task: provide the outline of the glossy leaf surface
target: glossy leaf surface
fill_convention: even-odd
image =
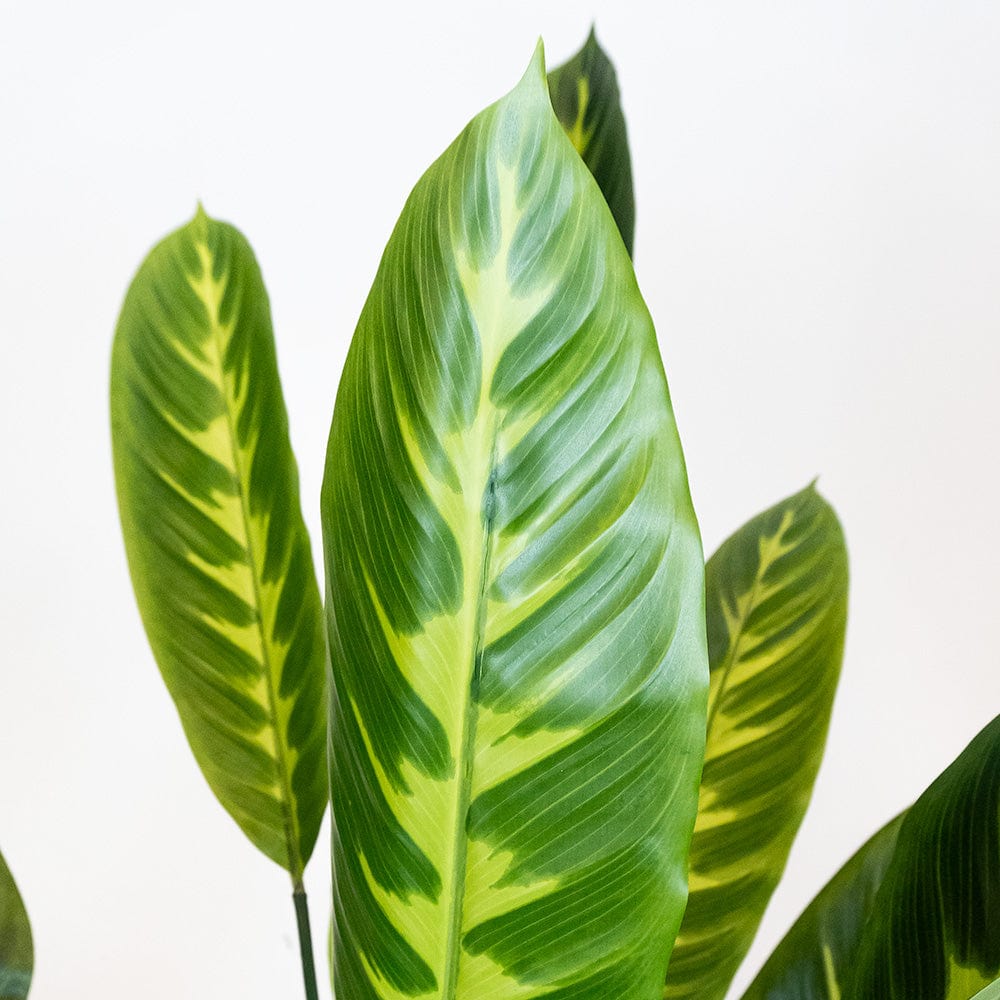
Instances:
[[[298,879],[313,847],[326,803],[323,616],[308,540],[299,507],[298,484],[276,364],[268,300],[252,250],[238,231],[199,212],[195,219],[154,248],[135,277],[123,305],[112,357],[111,402],[115,470],[122,525],[133,583],[148,637],[196,758],[214,792],[254,844]]]
[[[32,976],[34,961],[33,940],[29,921],[24,904],[4,857],[0,853],[0,1000],[25,1000],[28,994]]]
[[[755,934],[768,901],[778,881],[810,797],[822,754],[841,664],[846,622],[848,574],[844,537],[834,511],[811,486],[757,516],[722,544],[706,567],[708,645],[711,670],[706,757],[690,860],[690,898],[665,982],[664,997],[715,1000],[723,997]]]
[[[744,1000],[968,1000],[996,980],[1000,971],[1000,717],[991,722],[906,813],[892,822],[861,849],[803,913],[744,996]]]
[[[595,178],[608,204],[629,254],[633,252],[635,213],[632,172],[626,125],[614,66],[598,43],[593,29],[584,46],[573,58],[550,73],[548,79],[553,107],[568,136]]]
[[[957,759],[910,808],[901,825],[894,853],[875,901],[844,1000],[967,1000],[998,977],[1000,970],[1000,716],[984,728]]]
[[[878,890],[892,856],[902,819],[900,815],[880,830],[850,859],[820,892],[782,940],[743,996],[743,1000],[844,1000],[846,982],[855,962],[860,941]]]
[[[417,184],[392,235],[353,340],[337,398],[322,494],[333,684],[331,767],[334,820],[335,982],[339,1000],[407,997],[649,1000],[657,996],[685,900],[685,865],[703,749],[707,676],[701,547],[655,335],[619,235],[599,190],[552,114],[540,51],[518,88],[472,122]]]

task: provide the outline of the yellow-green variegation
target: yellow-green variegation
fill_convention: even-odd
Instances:
[[[32,933],[22,898],[2,854],[0,854],[0,1000],[24,1000],[28,995],[33,972],[34,956]]]
[[[574,146],[594,176],[608,204],[629,254],[633,251],[635,212],[631,163],[626,127],[614,66],[600,46],[593,28],[584,46],[571,60],[551,71],[548,80],[553,108]]]
[[[877,893],[892,857],[903,816],[897,816],[867,841],[824,887],[773,952],[741,1000],[844,1000],[847,979],[855,962],[860,941]]]
[[[985,989],[988,998],[1000,971],[1000,719],[990,722],[908,811],[877,833],[840,871],[799,918],[744,995],[743,1000],[968,1000]]]
[[[844,1000],[967,1000],[1000,975],[1000,716],[990,722],[907,812],[901,824],[892,857],[872,907],[844,995]]]
[[[390,240],[349,351],[332,423],[322,497],[332,669],[331,770],[334,822],[334,975],[338,1000],[396,1000],[414,996],[469,1000],[649,1000],[657,996],[686,899],[685,865],[703,751],[707,676],[701,547],[654,331],[619,234],[601,193],[552,113],[540,50],[517,89],[475,118],[415,187]]]
[[[322,611],[309,544],[299,507],[297,471],[289,444],[286,414],[278,378],[268,299],[253,253],[241,233],[198,212],[194,220],[153,248],[129,288],[118,324],[112,357],[111,407],[115,470],[122,525],[133,583],[150,643],[196,758],[216,796],[255,845],[299,880],[313,847],[327,799],[325,773],[325,660]]]
[[[973,1000],[1000,1000],[1000,979],[997,979],[974,996]]]
[[[706,756],[690,859],[690,898],[665,982],[664,997],[691,1000],[721,1000],[754,937],[764,910],[778,881],[810,797],[823,750],[841,665],[846,621],[848,573],[843,533],[833,511],[811,485],[754,518],[721,545],[706,567],[708,645],[711,671]]]

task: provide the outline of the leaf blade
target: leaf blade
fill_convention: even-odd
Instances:
[[[711,678],[706,756],[690,859],[690,897],[662,994],[668,998],[722,998],[750,945],[783,868],[809,799],[821,758],[840,669],[846,624],[847,558],[842,531],[832,508],[810,486],[757,516],[723,543],[706,567],[708,637]]]
[[[331,772],[334,807],[335,992],[345,998],[431,994],[442,997],[648,997],[662,980],[666,943],[683,910],[684,864],[703,741],[705,666],[700,545],[655,338],[620,239],[586,171],[552,114],[539,56],[516,90],[476,118],[414,188],[388,247],[350,350],[332,424],[322,502],[332,665]]]
[[[781,941],[743,995],[743,1000],[844,1000],[848,976],[877,893],[892,856],[902,819],[901,815],[888,823],[863,845],[823,888]]]
[[[593,27],[585,44],[575,56],[549,73],[548,79],[553,108],[575,148],[588,167],[606,200],[630,256],[634,253],[635,205],[631,161],[625,120],[614,66],[600,45]]]
[[[30,923],[22,898],[4,857],[0,853],[0,1000],[26,1000],[29,992],[34,964],[34,947]]]
[[[211,219],[200,209],[194,220],[155,246],[134,279],[122,307],[112,355],[111,392],[112,436],[119,507],[132,580],[148,638],[198,764],[218,799],[255,845],[298,880],[314,845],[326,800],[323,766],[324,665],[321,604],[298,498],[298,482],[276,364],[267,296],[251,248],[234,228]]]
[[[892,856],[859,947],[845,999],[965,1000],[994,981],[1000,970],[1000,719],[990,722],[905,814]]]
[[[1000,997],[1000,978],[991,983],[974,996],[973,1000],[998,1000]]]
[[[1000,721],[999,716],[986,726],[908,811],[883,828],[845,866],[807,908],[752,983],[743,1000],[858,1000],[863,997],[887,1000],[965,1000],[994,983],[1000,970],[1000,926],[997,918],[1000,884]],[[822,969],[832,964],[835,972],[823,990],[814,993],[816,983],[824,979]]]

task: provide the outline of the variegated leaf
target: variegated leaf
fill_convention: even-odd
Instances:
[[[635,213],[632,172],[626,125],[614,66],[600,46],[593,28],[584,46],[573,58],[550,72],[548,80],[554,110],[576,149],[594,176],[608,204],[629,254],[633,252]]]
[[[991,721],[906,813],[890,823],[862,848],[811,903],[756,977],[742,1000],[968,1000],[985,988],[987,997],[1000,971],[1000,717]]]
[[[322,497],[332,672],[331,770],[334,811],[335,983],[339,1000],[424,996],[455,1000],[651,999],[657,995],[685,899],[685,867],[703,749],[706,678],[702,553],[655,335],[620,237],[598,188],[552,114],[540,51],[518,88],[473,121],[414,188],[389,243],[353,340],[338,392]]]
[[[706,566],[708,646],[711,670],[706,757],[690,860],[690,898],[665,982],[664,997],[691,1000],[721,1000],[751,944],[768,901],[780,877],[810,797],[823,750],[842,659],[847,609],[847,556],[842,532],[834,511],[811,486],[755,517],[725,542]]]
[[[268,300],[252,250],[238,231],[199,212],[194,220],[154,248],[136,276],[125,299],[115,338],[111,380],[112,435],[120,513],[133,582],[148,637],[196,758],[214,792],[254,844],[298,879],[313,847],[326,803],[323,616],[309,544],[299,507],[298,482],[277,371]]]
[[[899,815],[864,844],[819,893],[782,940],[743,996],[743,1000],[844,1000],[847,979],[855,962],[860,941],[879,887],[891,859],[902,820]]]
[[[843,994],[845,1000],[967,1000],[1000,975],[1000,716],[988,724],[907,812],[901,824],[894,851],[875,900]]]

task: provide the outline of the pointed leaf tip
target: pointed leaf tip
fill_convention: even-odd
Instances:
[[[546,77],[545,58],[544,43],[543,38],[539,35],[531,62],[531,67],[536,68],[538,78],[544,82]]]
[[[198,198],[195,214],[190,223],[191,228],[202,237],[206,235],[211,220],[204,208],[202,201]]]
[[[513,92],[536,95],[540,93],[544,95],[544,100],[548,102],[548,88],[545,65],[544,40],[539,36],[534,52],[526,69]]]
[[[557,122],[545,85],[542,43],[517,87],[479,114],[417,183],[391,236],[345,362],[329,437],[322,496],[331,676],[331,769],[334,810],[335,993],[345,997],[401,996],[604,995],[622,1000],[646,1000],[658,992],[666,960],[661,943],[673,939],[684,905],[684,864],[695,810],[705,731],[704,563],[653,325],[598,189]],[[586,636],[558,635],[551,625],[571,602],[588,602]],[[483,721],[490,716],[530,746],[514,760]],[[476,853],[502,843],[504,875]],[[619,627],[626,619],[647,642],[641,651]],[[618,908],[598,924],[588,915],[613,900]],[[545,813],[545,802],[557,801],[570,826]],[[401,873],[386,890],[375,871]],[[482,971],[490,977],[488,987],[465,989]],[[566,462],[584,436],[596,444]],[[504,503],[484,509],[495,484]],[[606,559],[585,556],[597,538]],[[618,795],[629,796],[628,815],[618,810]],[[593,780],[611,790],[595,799]],[[390,322],[382,303],[401,311]]]
[[[323,621],[308,537],[299,506],[298,477],[276,363],[268,299],[258,264],[245,238],[231,225],[210,219],[199,201],[193,218],[151,250],[130,286],[120,313],[112,354],[110,393],[113,455],[121,521],[134,588],[151,645],[195,756],[217,797],[255,845],[297,879],[312,851],[326,804]],[[205,434],[220,418],[230,433]]]

